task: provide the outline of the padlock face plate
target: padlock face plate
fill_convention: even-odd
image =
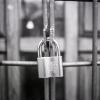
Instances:
[[[43,78],[56,77],[62,77],[63,75],[62,61],[62,56],[56,56],[52,57],[41,57],[37,59],[38,63],[38,68],[39,78]]]

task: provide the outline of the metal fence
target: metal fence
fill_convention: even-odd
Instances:
[[[16,38],[19,37],[19,33],[17,37],[16,34],[14,36],[13,33],[10,29],[14,28],[13,25],[14,27],[14,22],[12,22],[13,21],[15,20],[16,21],[15,23],[19,22],[20,24],[19,19],[19,17],[16,17],[16,15],[18,15],[19,10],[15,9],[16,10],[12,10],[12,6],[10,5],[14,5],[17,9],[19,4],[17,1],[18,0],[15,0],[13,3],[13,0],[9,0],[9,2],[5,1],[5,10],[6,14],[5,12],[6,16],[5,25],[6,26],[5,33],[7,33],[7,60],[0,61],[0,66],[10,66],[14,67],[15,66],[28,66],[33,67],[38,64],[36,63],[38,62],[32,61],[12,61],[15,60],[19,60],[19,57],[14,58],[15,55],[19,55],[18,50],[19,52],[18,48],[19,48],[17,44],[19,43],[18,39]],[[86,61],[88,62],[74,62],[70,63],[66,62],[63,62],[63,67],[87,67],[85,66],[91,67],[92,65],[92,98],[91,96],[92,100],[97,100],[97,65],[100,65],[100,61],[97,61],[97,34],[98,30],[97,27],[98,19],[97,21],[98,17],[98,4],[97,0],[93,0],[93,40],[92,45],[93,43],[92,50],[92,61],[90,62]],[[15,17],[14,15],[12,19],[11,17],[11,10],[14,13],[18,13],[16,14],[15,15]],[[12,47],[12,45],[13,41],[16,41],[13,43],[17,45]],[[18,27],[16,27],[15,30],[15,32],[19,32],[17,31],[18,29]],[[10,38],[14,38],[16,40],[14,40],[10,41]],[[9,26],[10,21],[13,23],[13,24]],[[16,51],[12,54],[12,49],[13,50],[14,50]],[[9,5],[9,8],[7,8],[7,5]],[[52,100],[55,100],[55,98],[52,98]],[[52,95],[55,97],[55,94]],[[45,99],[48,100],[48,98]],[[56,0],[59,1],[61,0]],[[65,1],[67,0],[62,0]],[[85,0],[81,0],[83,1]],[[12,56],[10,55],[14,55]]]

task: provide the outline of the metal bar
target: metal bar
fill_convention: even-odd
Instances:
[[[78,1],[81,2],[79,1],[84,2],[93,2],[93,0],[54,0],[57,1]],[[97,1],[100,2],[100,0]]]
[[[65,50],[65,61],[68,62],[78,61],[78,38],[79,34],[78,29],[79,28],[78,25],[79,27],[78,22],[78,2],[65,2],[64,5],[65,3],[64,7],[65,5],[64,9],[65,15],[65,38],[64,36],[65,40],[65,46],[64,44]],[[77,82],[78,84],[77,77],[78,79],[77,75],[78,77],[77,73],[78,75],[77,71],[78,73],[78,68],[65,68],[64,73],[65,77],[64,78],[65,96],[65,100],[77,100],[77,93],[78,95],[77,90],[78,87]]]
[[[78,97],[77,99],[81,100],[85,100],[86,99],[88,94],[87,95],[88,91],[87,88],[87,84],[85,83],[86,84],[82,83],[86,81],[88,83],[87,79],[87,75],[88,71],[86,73],[85,70],[86,69],[88,68],[84,68],[80,67],[79,69],[78,67],[78,73],[77,71],[78,75],[77,73],[78,80],[77,80],[79,85],[78,85],[77,89],[78,87],[77,96],[78,94],[77,98]],[[78,31],[80,35],[84,34],[85,25],[84,21],[85,22],[84,20],[85,16],[85,2],[79,2],[78,13],[79,13],[78,16],[79,19],[77,20],[79,21],[78,25],[79,29],[78,27],[79,30]],[[83,46],[82,44],[81,46]],[[90,82],[89,84],[91,84]],[[78,48],[79,50],[79,47]],[[84,74],[85,73],[87,74]]]
[[[49,80],[50,79],[46,78],[44,80],[44,90],[45,96],[45,100],[49,100]]]
[[[56,98],[56,78],[51,78],[51,100],[55,100]]]
[[[9,93],[8,93],[8,68],[7,67],[5,69],[4,66],[0,66],[0,67],[3,67],[3,69],[1,69],[2,71],[0,72],[1,73],[1,76],[3,75],[4,78],[2,78],[3,80],[0,80],[4,82],[3,85],[1,85],[1,89],[3,90],[1,91],[2,93],[1,93],[2,98],[0,99],[5,100],[5,99],[8,100],[9,97]],[[7,23],[7,19],[6,16],[7,16],[7,0],[4,0],[3,3],[4,3],[4,33],[7,33],[7,27],[6,26],[7,24],[6,23]],[[6,40],[4,40],[4,45],[6,45]],[[5,90],[5,93],[3,94],[4,91]],[[5,73],[3,74],[2,71]],[[6,46],[4,46],[5,48]],[[6,34],[5,34],[6,35]],[[4,86],[3,86],[4,85]],[[2,91],[3,91],[3,92]]]
[[[6,30],[6,59],[9,60],[19,60],[20,58],[20,53],[19,48],[20,42],[20,38],[21,28],[20,30],[21,26],[20,28],[21,24],[21,18],[20,14],[21,8],[21,0],[6,0],[6,26],[5,24]],[[9,66],[7,70],[8,72],[7,71],[8,76],[7,74],[8,88],[8,100],[21,100],[21,86],[20,88],[21,83],[20,78],[21,78],[20,76],[21,72],[20,74],[20,69],[19,67],[15,67],[15,68]]]
[[[92,100],[97,100],[97,40],[98,26],[98,4],[97,0],[93,0],[93,42],[92,40],[93,44],[93,45],[92,49],[93,47],[92,60],[93,65],[92,68]]]
[[[43,11],[43,37],[45,41],[46,44],[46,40],[48,32],[48,9],[47,5],[48,1],[46,0],[42,0],[42,5],[43,9],[42,7]],[[44,100],[49,100],[49,79],[44,79]],[[48,53],[48,49],[45,43],[45,53],[44,51],[45,56],[48,56],[49,52]]]
[[[0,67],[1,65],[8,66],[30,66],[34,67],[37,66],[37,62],[35,61],[8,61],[2,60],[4,61],[0,61]],[[85,61],[81,62],[63,62],[63,67],[82,67],[80,66],[85,67],[90,66],[91,67],[92,66],[92,62],[90,61],[91,62]],[[99,65],[100,65],[100,61],[97,61],[97,65]],[[100,66],[98,66],[98,67],[99,67]]]
[[[50,16],[50,33],[51,43],[53,39],[54,39],[55,31],[55,9],[54,8],[55,4],[55,0],[49,0],[49,2],[50,10],[49,8],[50,12],[49,10]],[[51,95],[51,100],[55,100],[56,98],[56,79],[57,78],[53,77],[51,79],[50,77],[51,89],[50,87],[51,91],[50,90],[51,94],[50,97]],[[55,53],[54,47],[54,45],[50,51],[51,51],[51,56],[55,56],[54,51]]]
[[[48,4],[47,0],[42,0],[42,3],[43,7],[42,5],[43,13],[43,36],[45,41],[46,41],[46,37],[48,29],[48,11],[47,2]]]
[[[48,15],[47,11],[48,13],[47,4],[47,0],[42,0],[42,3],[43,7],[42,5],[43,13],[43,23],[44,27],[48,25]]]
[[[55,33],[55,9],[54,8],[55,4],[55,0],[50,0],[50,35],[53,40]]]

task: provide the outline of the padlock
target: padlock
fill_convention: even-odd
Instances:
[[[56,53],[58,55],[47,57],[43,57],[42,54],[42,46],[46,43],[43,41],[41,41],[38,48],[38,56],[37,60],[38,64],[38,70],[39,78],[43,78],[58,77],[63,77],[63,73],[62,60],[62,56],[60,56],[60,51],[58,45],[54,39],[53,42],[52,42],[55,47],[57,48]]]

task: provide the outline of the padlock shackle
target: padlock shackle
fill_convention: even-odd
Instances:
[[[45,40],[41,40],[39,43],[38,48],[38,57],[42,57],[42,46],[45,45]],[[51,41],[51,39],[47,39],[46,41],[47,42],[48,41],[53,43],[52,44],[52,47],[54,45],[57,49],[58,52],[57,53],[58,55],[56,56],[60,56],[60,51],[58,43],[57,44],[56,40],[52,39],[53,40]]]
[[[44,42],[46,41],[42,40],[39,42],[38,49],[38,57],[42,56],[42,48],[41,50],[43,43],[44,45]]]
[[[57,48],[58,52],[58,56],[60,56],[60,51],[59,46],[56,40],[54,38],[53,41]]]

